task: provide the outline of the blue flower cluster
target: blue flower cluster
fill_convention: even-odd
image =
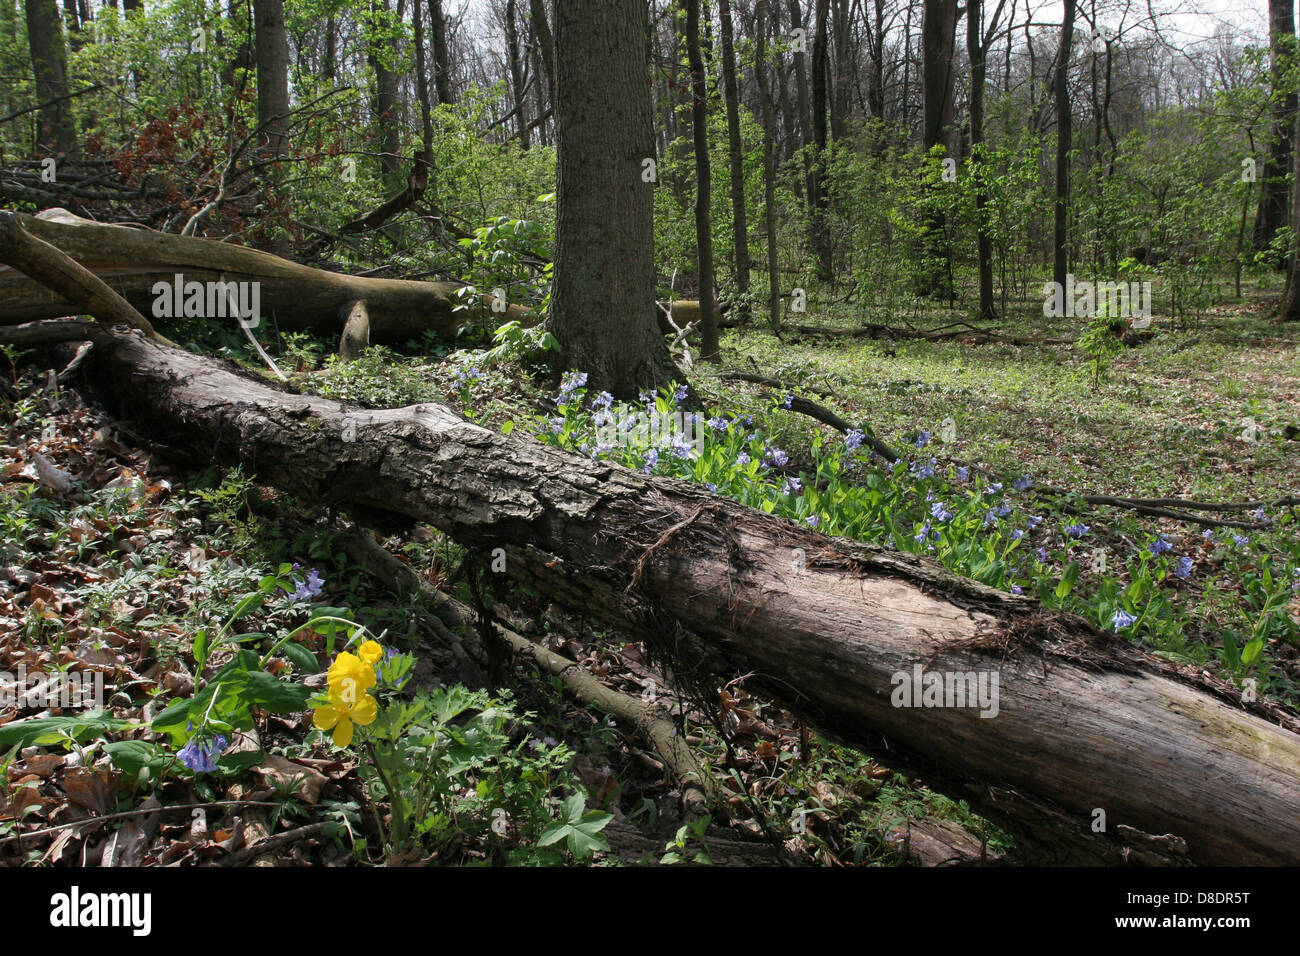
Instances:
[[[216,759],[224,751],[228,744],[227,739],[224,735],[219,734],[205,743],[200,743],[197,739],[193,739],[176,754],[183,764],[195,773],[215,772],[217,768]]]

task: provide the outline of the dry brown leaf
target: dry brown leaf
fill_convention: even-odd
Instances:
[[[275,754],[266,754],[263,760],[254,770],[263,777],[267,784],[272,785],[282,790],[291,787],[293,795],[312,805],[317,803],[328,778],[317,770]]]
[[[103,814],[109,811],[118,790],[120,774],[114,771],[104,770],[93,771],[85,768],[70,768],[64,773],[63,786],[70,803],[83,807],[97,814]]]

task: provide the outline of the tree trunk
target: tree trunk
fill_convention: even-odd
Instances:
[[[751,674],[751,687],[777,697],[820,730],[969,803],[1016,835],[1016,858],[1030,862],[1187,862],[1215,865],[1300,864],[1300,721],[1265,702],[1242,704],[1240,690],[1183,674],[1083,620],[957,577],[927,559],[846,542],[712,495],[700,486],[650,476],[541,445],[520,433],[500,436],[432,403],[396,410],[360,410],[312,396],[292,395],[183,351],[97,329],[89,372],[107,400],[172,444],[186,442],[244,462],[264,480],[324,506],[391,512],[440,527],[477,557],[503,547],[511,579],[646,641],[693,698],[715,706],[718,686],[739,674]],[[907,703],[901,692],[923,673],[946,683],[948,692]],[[997,691],[969,701],[955,693],[977,678]],[[563,5],[556,25],[562,52],[575,36]]]
[[[397,43],[387,19],[389,8],[388,0],[371,0],[371,17],[368,60],[375,75],[372,125],[379,128],[380,167],[388,186],[392,186],[401,169],[400,140],[401,118],[398,114],[398,98],[399,72],[389,66],[390,59],[396,59]]]
[[[981,0],[967,0],[967,49],[971,72],[971,83],[969,108],[970,124],[971,163],[973,171],[984,164],[978,150],[983,141],[983,110],[987,47],[982,35]],[[986,194],[983,188],[977,188],[974,197],[977,227],[977,250],[979,297],[977,319],[990,320],[997,318],[993,291],[992,242],[985,223]]]
[[[46,104],[39,110],[36,150],[71,156],[78,152],[77,135],[72,109],[67,71],[66,53],[62,36],[61,19],[55,0],[25,0],[28,41],[35,82],[35,96],[38,102]]]
[[[548,19],[544,0],[530,0],[530,13],[533,29],[536,35],[546,74],[550,106],[554,109],[556,98],[555,84],[556,72],[554,40]]]
[[[755,39],[755,69],[761,106],[764,135],[763,157],[764,173],[764,208],[769,286],[768,307],[770,326],[779,336],[781,325],[779,261],[775,196],[776,163],[774,133],[774,115],[767,60],[768,0],[757,0],[757,11]]]
[[[828,116],[830,95],[829,44],[828,28],[830,0],[816,0],[812,76],[812,109],[813,143],[809,180],[810,240],[816,261],[818,279],[829,283],[834,277],[832,259],[826,220],[827,204],[825,185],[825,160],[829,134]]]
[[[432,155],[433,139],[432,107],[430,96],[424,39],[424,14],[422,0],[413,0],[412,11],[414,34],[416,73],[416,92],[420,107],[423,138],[423,146],[416,158],[416,163],[427,165]]]
[[[290,105],[288,87],[288,46],[284,17],[283,0],[254,0],[255,42],[258,120],[269,154],[283,156],[288,150],[288,129]]]
[[[429,0],[429,5],[434,64],[435,87],[439,103],[445,105],[454,104],[456,100],[452,80],[448,33],[449,29],[443,9],[441,0]]]
[[[1293,84],[1289,87],[1286,75],[1294,63],[1294,0],[1269,0],[1270,32],[1270,67],[1273,121],[1270,144],[1262,170],[1262,195],[1255,222],[1254,241],[1257,249],[1264,249],[1271,243],[1278,229],[1286,225],[1290,208],[1287,177],[1292,168],[1298,99]]]
[[[922,40],[923,145],[927,153],[936,146],[942,145],[946,156],[953,159],[954,143],[953,60],[957,11],[957,0],[925,0],[921,32]],[[943,215],[936,213],[927,217],[927,226],[921,245],[922,267],[919,274],[922,283],[918,293],[938,299],[951,299],[954,292],[950,279],[952,251],[946,239],[946,225]]]
[[[642,0],[567,0],[556,7],[557,83],[557,235],[550,327],[565,352],[569,367],[588,372],[591,386],[604,389],[621,398],[634,399],[641,390],[657,390],[678,375],[657,326],[654,284],[653,193],[655,159],[651,118],[646,9]]]
[[[701,360],[719,363],[718,317],[713,307],[715,296],[714,256],[711,223],[711,162],[708,137],[708,98],[700,46],[700,0],[684,0],[687,16],[686,34],[689,66],[691,71],[693,145],[696,175],[695,215],[699,296],[701,307],[700,333],[701,339]]]
[[[746,205],[744,165],[739,116],[740,99],[736,73],[736,61],[734,47],[734,30],[731,11],[730,0],[719,0],[719,14],[721,26],[722,75],[727,117],[729,153],[730,188],[732,209],[736,286],[740,302],[739,319],[742,324],[748,322],[752,313],[748,297],[750,291],[752,262],[749,248],[748,217]]]
[[[260,309],[282,329],[309,329],[336,334],[341,328],[340,310],[356,299],[367,301],[373,341],[399,344],[430,330],[450,342],[467,317],[533,324],[533,313],[510,305],[504,313],[492,313],[492,299],[486,295],[470,313],[455,311],[460,284],[355,277],[310,268],[265,252],[227,243],[96,223],[54,208],[35,217],[17,216],[24,230],[52,245],[100,277],[145,317],[161,318],[154,308],[162,292],[153,291],[159,282],[174,289],[177,274],[186,282],[258,282]],[[78,313],[75,303],[13,269],[0,267],[0,324],[11,324]]]
[[[1053,281],[1064,287],[1069,268],[1068,249],[1068,226],[1070,179],[1069,153],[1071,148],[1072,120],[1068,83],[1076,4],[1076,0],[1064,0],[1064,14],[1055,75],[1055,101],[1058,123],[1053,241]]]
[[[517,0],[507,0],[504,15],[504,29],[506,41],[507,63],[514,105],[518,139],[522,150],[526,150],[530,147],[526,103],[526,95],[522,55],[519,41],[517,17]]]

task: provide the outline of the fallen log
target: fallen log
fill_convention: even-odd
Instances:
[[[160,283],[171,288],[180,274],[184,283],[257,283],[262,314],[272,317],[279,328],[340,335],[349,304],[363,300],[369,319],[370,338],[377,343],[401,343],[431,330],[442,339],[453,340],[459,327],[469,320],[536,322],[533,311],[500,302],[486,292],[468,309],[458,311],[460,283],[384,279],[346,275],[314,269],[265,252],[228,243],[93,222],[60,209],[48,209],[34,217],[14,213],[14,219],[30,235],[54,247],[97,276],[145,317],[159,317],[154,308]],[[48,288],[11,267],[0,267],[0,325],[66,316],[82,311],[80,304]],[[215,314],[197,317],[215,319],[227,316],[224,306]]]
[[[949,573],[931,561],[835,539],[709,494],[705,488],[571,455],[518,434],[500,436],[432,403],[392,410],[366,410],[311,396],[289,395],[215,361],[128,335],[92,328],[96,348],[85,368],[104,399],[167,442],[201,442],[207,456],[238,458],[266,481],[327,506],[377,508],[436,525],[486,563],[493,548],[503,548],[509,576],[643,639],[672,661],[674,675],[692,693],[717,692],[716,674],[744,674],[828,735],[922,776],[928,785],[963,799],[1016,836],[1016,859],[1037,862],[1252,864],[1300,864],[1300,721],[1274,705],[1243,702],[1236,689],[1183,675],[1077,617],[1045,611],[1033,600],[992,590]],[[975,706],[938,706],[919,691],[914,706],[897,706],[915,674],[925,687],[938,675],[951,692],[965,673],[997,691]]]

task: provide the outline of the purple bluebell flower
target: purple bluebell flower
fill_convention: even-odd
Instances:
[[[651,448],[646,454],[641,471],[646,474],[650,474],[654,467],[658,464],[659,458],[658,449]]]
[[[1153,555],[1158,555],[1172,550],[1173,545],[1166,539],[1165,535],[1161,534],[1150,544],[1150,550]]]
[[[861,446],[866,438],[865,433],[860,430],[851,430],[846,435],[844,439],[845,450],[850,454],[855,453]]]
[[[956,475],[959,481],[964,483],[969,480],[969,467],[963,466],[958,466],[956,469]]]
[[[305,581],[299,582],[295,579],[296,588],[290,596],[295,600],[310,600],[319,596],[323,589],[323,579],[315,568],[309,570]]]
[[[735,463],[737,467],[742,467],[748,464],[751,460],[750,456],[745,452],[741,451],[737,455]]]
[[[688,386],[684,384],[677,387],[673,394],[673,399],[674,403],[679,404],[686,399],[688,392]]]
[[[1202,538],[1207,541],[1213,541],[1215,536],[1213,528],[1206,528],[1202,533]]]
[[[716,431],[721,432],[726,432],[729,423],[725,417],[715,417],[708,420],[707,424]]]
[[[1184,579],[1189,578],[1194,568],[1194,561],[1188,556],[1185,555],[1180,557],[1177,566],[1174,570],[1174,574],[1178,577]]]
[[[782,407],[786,409],[791,409],[794,401],[794,395],[792,394],[786,394],[781,403]]]
[[[1029,530],[1035,529],[1038,525],[1042,523],[1043,519],[1041,516],[1031,516],[1026,517],[1026,523]]]
[[[208,742],[202,743],[197,739],[193,739],[177,752],[177,757],[187,768],[196,773],[204,773],[215,772],[217,768],[216,760],[227,745],[226,736],[218,734]]]
[[[1075,539],[1081,538],[1088,533],[1090,529],[1088,525],[1081,523],[1069,526],[1064,530],[1068,536]]]
[[[927,462],[913,462],[910,469],[913,475],[922,480],[932,478],[935,474],[938,459],[932,458]]]
[[[930,433],[922,429],[913,443],[917,449],[925,447],[929,443],[930,437]]]
[[[1248,536],[1236,535],[1234,533],[1233,538],[1234,543],[1239,547],[1245,547],[1250,544],[1250,540]]]
[[[585,386],[588,380],[588,373],[571,371],[565,373],[562,379],[561,388],[556,400],[562,403],[572,396],[576,390]]]
[[[1022,529],[1016,529],[1012,531],[1011,536],[1013,540],[1019,540],[1023,538],[1026,532]]]
[[[1137,617],[1129,613],[1122,609],[1117,609],[1114,613],[1112,624],[1113,628],[1116,633],[1121,629],[1129,626],[1136,622]]]
[[[718,486],[715,484],[710,482],[706,482],[705,487],[711,492],[716,494],[718,491]]]
[[[805,518],[805,523],[814,528],[818,527],[819,523],[819,516],[814,514]]]
[[[930,509],[930,513],[933,518],[942,522],[947,522],[953,518],[953,513],[946,508],[942,502],[935,502]]]
[[[1003,490],[1003,484],[994,482],[990,484],[986,490],[986,494],[995,494]]]
[[[601,391],[593,401],[592,404],[594,408],[603,409],[610,409],[614,400],[612,394],[606,391]]]
[[[781,489],[783,494],[796,494],[801,491],[801,482],[799,478],[795,477],[787,477]]]
[[[1036,555],[1040,563],[1046,564],[1049,561],[1050,557],[1046,547],[1041,546],[1036,550]]]
[[[767,451],[766,456],[770,465],[778,468],[783,467],[789,462],[788,454],[781,449],[774,446]]]
[[[1032,478],[1022,475],[1014,480],[1012,483],[1012,487],[1018,491],[1027,491],[1033,484]]]
[[[1023,595],[1023,588],[1018,584],[1012,584],[1010,589],[1013,594],[1019,595]]]

